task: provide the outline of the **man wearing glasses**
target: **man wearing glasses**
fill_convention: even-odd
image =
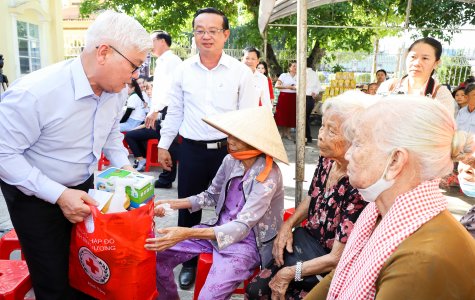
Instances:
[[[171,90],[168,94],[169,104],[166,118],[162,125],[159,147],[159,161],[165,169],[171,169],[172,163],[168,149],[178,132],[183,138],[183,142],[180,147],[180,153],[178,169],[178,197],[183,198],[200,193],[206,189],[216,173],[224,157],[227,153],[226,135],[204,123],[201,118],[225,112],[244,108],[257,107],[259,103],[253,82],[252,74],[248,67],[223,52],[224,45],[230,34],[228,18],[220,11],[213,8],[204,8],[196,12],[192,23],[195,40],[199,53],[184,61],[174,74]],[[190,288],[194,281],[196,262],[196,257],[189,261],[184,263],[179,278],[179,284],[182,289]],[[178,226],[191,227],[198,224],[201,219],[201,211],[191,213],[185,209],[179,210]],[[159,278],[156,282],[160,285]]]
[[[80,56],[31,73],[18,80],[3,94],[0,109],[0,184],[30,272],[36,299],[85,299],[89,298],[70,288],[68,280],[68,263],[70,238],[72,223],[80,222],[91,213],[88,204],[96,205],[95,201],[86,193],[89,188],[93,188],[94,171],[103,150],[113,166],[134,170],[130,165],[127,152],[122,144],[122,135],[118,130],[122,108],[127,97],[126,85],[139,75],[139,69],[151,47],[151,42],[147,31],[134,19],[124,14],[107,11],[97,17],[86,33],[85,46]]]

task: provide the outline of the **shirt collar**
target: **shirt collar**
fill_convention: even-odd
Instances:
[[[225,53],[223,49],[222,54],[218,63],[217,66],[212,69],[213,70],[217,68],[221,65],[226,66],[224,67],[230,68],[232,64],[231,57],[226,54]],[[198,64],[200,67],[209,70],[201,63],[199,54],[195,55],[197,56],[192,57],[194,63]]]
[[[94,95],[94,93],[88,80],[83,67],[80,56],[72,61],[71,66],[71,70],[73,83],[73,87],[75,96],[75,100],[80,100],[80,99]]]
[[[168,56],[172,54],[172,52],[169,48],[169,50],[167,50],[160,55],[157,59],[161,60],[162,61]]]

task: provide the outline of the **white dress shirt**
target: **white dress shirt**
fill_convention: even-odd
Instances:
[[[282,83],[282,86],[289,86],[293,85],[295,86],[297,85],[297,81],[296,74],[293,78],[290,74],[291,73],[283,73],[279,76],[278,81],[279,79]],[[281,92],[290,93],[296,93],[296,90],[290,89],[280,89]]]
[[[178,67],[182,62],[182,60],[170,50],[168,50],[165,52],[156,59],[156,64],[154,72],[154,76],[152,94],[152,105],[151,109],[156,112],[161,111],[164,107],[168,106],[167,92],[170,88],[172,80],[173,74]]]
[[[168,94],[169,102],[168,111],[160,132],[159,148],[168,149],[178,132],[185,138],[203,141],[223,139],[226,135],[203,122],[202,118],[213,115],[244,108],[257,107],[259,103],[252,76],[252,72],[248,67],[237,60],[227,55],[223,52],[218,65],[211,70],[205,67],[201,62],[198,54],[184,61],[175,72],[171,88]]]
[[[456,119],[457,126],[457,130],[465,131],[470,133],[475,136],[475,111],[470,112],[468,109],[468,105],[464,106],[466,107],[461,108],[458,112]]]
[[[34,72],[16,81],[2,96],[0,107],[0,178],[8,184],[13,185],[27,195],[32,195],[54,204],[67,186],[74,186],[82,183],[92,175],[103,150],[113,166],[120,167],[129,164],[128,153],[122,144],[123,136],[119,130],[119,123],[123,106],[127,98],[127,90],[126,86],[120,93],[104,93],[99,97],[94,94],[84,71],[80,58],[62,62]]]
[[[267,77],[258,71],[257,70],[253,72],[253,77],[255,88],[257,93],[257,97],[259,98],[262,105],[263,106],[267,107],[272,110],[273,106],[273,104],[271,103]]]
[[[319,80],[316,72],[311,68],[307,68],[306,71],[306,95],[308,96],[312,96],[312,93],[318,94],[322,89],[321,84]]]

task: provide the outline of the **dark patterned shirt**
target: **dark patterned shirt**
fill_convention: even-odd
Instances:
[[[308,194],[311,198],[308,214],[308,221],[305,227],[314,236],[319,240],[321,245],[330,253],[335,239],[342,243],[346,243],[356,221],[361,212],[367,203],[362,198],[358,191],[350,185],[348,176],[344,176],[334,185],[325,189],[329,174],[334,161],[326,158],[320,157]]]

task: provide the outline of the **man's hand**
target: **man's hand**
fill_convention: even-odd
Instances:
[[[156,121],[158,118],[158,112],[156,112],[150,111],[147,115],[145,119],[145,127],[148,128],[156,129],[155,126]]]
[[[158,160],[164,170],[171,171],[172,164],[172,160],[170,154],[168,150],[160,148],[158,148]]]
[[[82,222],[91,212],[89,205],[93,205],[97,206],[99,204],[85,192],[80,190],[66,188],[58,199],[56,203],[61,209],[64,215],[71,223],[75,223]]]

